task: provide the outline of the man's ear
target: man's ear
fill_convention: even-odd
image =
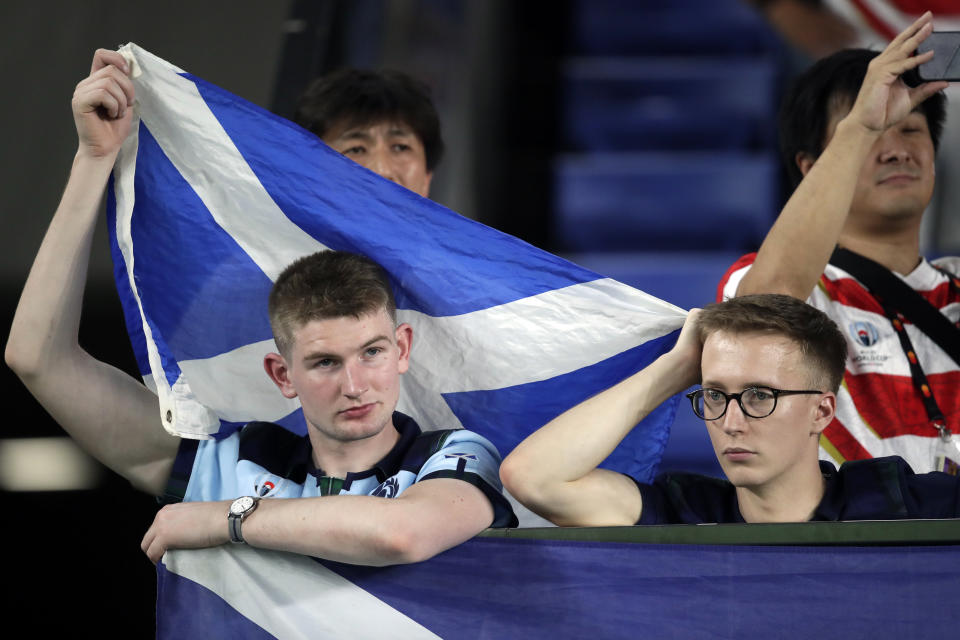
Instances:
[[[291,399],[297,397],[297,393],[290,379],[288,366],[283,356],[277,353],[268,353],[264,358],[264,368],[267,374],[270,378],[277,386],[284,397]]]
[[[798,152],[795,156],[795,162],[801,173],[805,177],[812,167],[816,160],[816,158],[807,152]]]
[[[395,332],[395,337],[399,352],[398,367],[399,373],[404,373],[408,370],[413,339],[413,329],[408,323],[402,323],[397,328]]]
[[[835,415],[836,409],[836,395],[832,392],[828,392],[823,394],[818,404],[814,410],[814,418],[811,427],[811,434],[820,435],[832,421]]]

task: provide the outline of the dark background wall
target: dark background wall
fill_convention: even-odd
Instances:
[[[102,0],[61,2],[9,3],[0,4],[0,24],[4,25],[0,61],[4,83],[4,98],[0,103],[4,136],[0,161],[0,188],[5,196],[1,231],[5,249],[0,253],[0,277],[5,284],[22,282],[50,216],[58,201],[77,144],[69,103],[76,83],[88,73],[93,52],[97,47],[112,48],[131,41],[216,84],[262,106],[270,107],[290,2],[237,1],[137,3]],[[95,253],[91,273],[94,282],[109,278],[109,258],[105,252]]]

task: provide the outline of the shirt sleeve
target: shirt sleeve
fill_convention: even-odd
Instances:
[[[751,253],[743,256],[731,265],[718,284],[716,302],[721,302],[735,297],[737,289],[743,278],[751,267],[756,257],[757,253]]]
[[[460,429],[450,432],[437,452],[430,456],[420,469],[415,482],[435,478],[454,478],[468,482],[479,488],[489,499],[494,509],[494,520],[491,527],[516,527],[518,522],[509,503],[502,494],[502,487],[499,477],[500,454],[489,440],[471,431]]]
[[[640,519],[635,523],[638,525],[651,525],[670,524],[674,523],[667,519],[665,499],[662,489],[654,485],[641,483],[630,477],[634,480],[641,495],[642,507]]]
[[[239,431],[223,439],[197,440],[182,438],[164,494],[158,499],[165,504],[176,502],[211,501],[237,497],[238,493],[236,478],[237,474]]]
[[[688,473],[670,473],[657,476],[652,484],[645,484],[635,481],[641,494],[642,504],[641,516],[637,525],[676,524],[731,523],[743,522],[738,506],[734,487],[726,480]]]

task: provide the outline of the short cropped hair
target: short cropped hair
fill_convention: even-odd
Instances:
[[[396,309],[395,300],[387,273],[380,265],[365,256],[341,251],[322,251],[298,259],[285,268],[272,287],[269,298],[269,317],[275,341],[280,352],[286,357],[291,353],[294,331],[311,321],[343,317],[360,317],[384,309],[396,323]]]
[[[439,118],[427,86],[404,73],[393,70],[362,70],[349,68],[337,71],[315,80],[300,97],[294,117],[296,123],[323,138],[332,127],[344,123],[349,127],[366,126],[383,121],[402,122],[411,128],[424,147],[427,170],[432,172],[440,162],[444,149]]]
[[[794,81],[780,108],[779,125],[781,155],[793,189],[799,184],[803,176],[796,163],[797,153],[804,152],[815,158],[819,157],[824,148],[830,116],[834,109],[852,107],[861,87],[870,62],[879,52],[862,49],[846,49],[819,60]],[[944,126],[946,97],[939,91],[917,107],[926,118],[933,145],[936,150]],[[915,69],[910,70],[901,76],[908,86],[916,86],[922,83]]]
[[[810,366],[812,384],[827,385],[827,390],[836,392],[841,384],[846,364],[847,347],[845,339],[835,323],[826,314],[802,301],[787,295],[775,294],[754,294],[735,298],[706,306],[698,317],[698,329],[701,341],[718,331],[734,334],[756,333],[778,335],[788,338],[797,344]]]

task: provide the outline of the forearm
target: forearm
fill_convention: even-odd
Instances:
[[[304,554],[346,563],[380,566],[421,561],[469,539],[490,525],[493,518],[493,507],[482,491],[470,483],[458,479],[438,478],[416,483],[396,498],[343,495],[308,498],[263,499],[242,524],[242,537],[251,546]],[[157,563],[167,549],[208,547],[229,542],[227,517],[230,501],[181,503],[165,506],[158,514],[140,546],[151,560]]]
[[[91,239],[104,189],[115,157],[93,158],[77,153],[63,196],[32,266],[13,319],[5,353],[7,363],[27,384],[48,369],[52,362],[54,367],[66,358],[72,358],[79,348],[77,338],[83,293],[90,253]]]
[[[765,16],[772,26],[784,36],[789,42],[803,51],[814,60],[824,57],[844,48],[855,46],[857,35],[854,29],[842,18],[821,4],[813,4],[800,0],[777,0],[766,2],[755,0],[749,0]]]
[[[844,227],[853,199],[859,173],[870,149],[879,134],[855,125],[847,119],[840,123],[831,142],[801,181],[763,242],[753,265],[744,277],[736,295],[759,293],[782,293],[804,300],[809,296],[824,269]]]
[[[544,505],[564,501],[563,494],[575,490],[573,484],[584,480],[612,452],[635,425],[666,399],[695,382],[689,371],[688,361],[671,352],[659,358],[643,370],[562,414],[521,442],[503,462],[501,475],[507,488],[519,499],[536,511],[535,505]]]
[[[243,537],[251,546],[293,552],[346,563],[379,566],[415,562],[430,556],[419,543],[429,541],[415,537],[413,533],[417,524],[401,501],[369,496],[353,496],[346,495],[315,498],[262,500],[257,508],[243,524]],[[225,517],[219,526],[226,527]]]

